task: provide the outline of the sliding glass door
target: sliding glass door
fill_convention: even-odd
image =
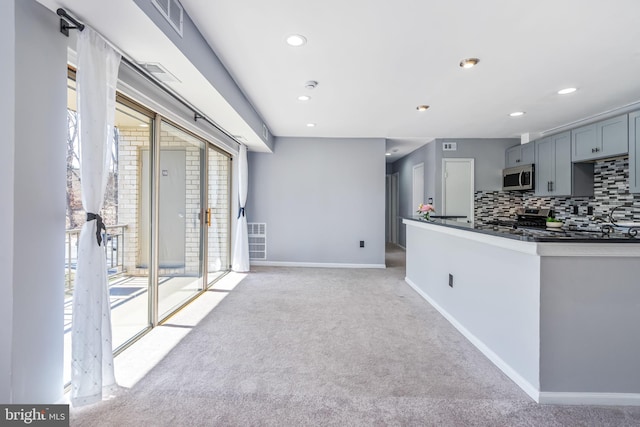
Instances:
[[[158,170],[154,173],[158,180],[158,279],[158,318],[162,319],[192,298],[203,289],[204,233],[203,208],[204,204],[204,190],[205,142],[163,120],[160,124]]]
[[[205,290],[207,286],[229,271],[230,243],[230,156],[207,141],[170,122],[119,93],[117,97],[112,161],[102,213],[107,229],[105,237],[105,254],[107,261],[111,310],[113,350],[117,352],[126,347],[153,326],[158,324]],[[79,144],[74,72],[70,69],[68,84],[67,198],[67,213],[65,255],[65,270],[66,274],[64,323],[65,335],[65,383],[70,381],[72,303],[79,231],[86,218],[82,205]]]
[[[208,174],[207,183],[207,208],[206,212],[207,236],[207,280],[209,285],[229,270],[230,263],[229,259],[230,247],[229,241],[230,231],[230,178],[231,160],[228,155],[209,145],[207,152],[207,170]]]

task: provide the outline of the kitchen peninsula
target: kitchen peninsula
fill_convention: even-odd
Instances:
[[[506,228],[476,226],[453,221],[404,219],[406,227],[406,282],[430,303],[495,364],[538,403],[578,404],[640,405],[640,240],[621,233],[566,233],[539,235],[510,231]]]

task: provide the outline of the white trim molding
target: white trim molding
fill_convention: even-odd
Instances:
[[[539,391],[539,385],[532,384],[519,374],[507,363],[470,332],[406,276],[404,281],[438,311],[444,317],[466,338],[518,386],[537,403],[544,404],[567,405],[592,405],[615,406],[640,406],[640,393],[608,393],[586,392],[557,392]]]
[[[273,261],[255,261],[251,260],[251,266],[266,266],[289,267],[301,267],[324,268],[340,268],[363,269],[370,269],[375,268],[386,269],[386,264],[362,264],[340,263],[323,263],[301,262]]]
[[[571,405],[595,405],[618,406],[640,406],[640,393],[604,393],[582,392],[539,392],[539,403],[544,404]]]
[[[410,286],[442,315],[466,338],[491,361],[495,365],[513,381],[528,395],[535,401],[539,403],[539,392],[538,387],[532,384],[519,374],[507,363],[461,324],[437,303],[424,292],[414,283],[407,277],[405,277],[406,283]]]

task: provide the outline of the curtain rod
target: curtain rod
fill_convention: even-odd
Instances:
[[[198,111],[195,107],[181,96],[161,83],[156,79],[147,71],[122,51],[109,42],[110,45],[120,53],[123,61],[154,84],[193,112],[193,118],[196,123],[199,119],[203,120],[228,137],[238,145],[242,145],[236,138],[212,120]],[[69,30],[76,29],[80,31],[84,31],[85,25],[80,22],[71,16],[62,8],[58,8],[56,12],[60,18],[60,32],[69,38]],[[70,21],[76,26],[70,26],[66,19]]]
[[[78,29],[79,31],[83,31],[85,26],[81,23],[68,14],[64,9],[58,7],[56,14],[61,17],[60,22],[60,32],[68,37],[70,29]],[[76,26],[70,26],[66,20],[71,22]]]

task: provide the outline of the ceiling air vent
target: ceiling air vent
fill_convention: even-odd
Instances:
[[[152,0],[152,2],[160,12],[163,16],[171,25],[182,38],[183,32],[183,8],[177,0]]]
[[[140,63],[139,65],[143,68],[159,81],[164,82],[176,82],[180,83],[180,81],[177,77],[172,74],[163,66],[159,63]]]

